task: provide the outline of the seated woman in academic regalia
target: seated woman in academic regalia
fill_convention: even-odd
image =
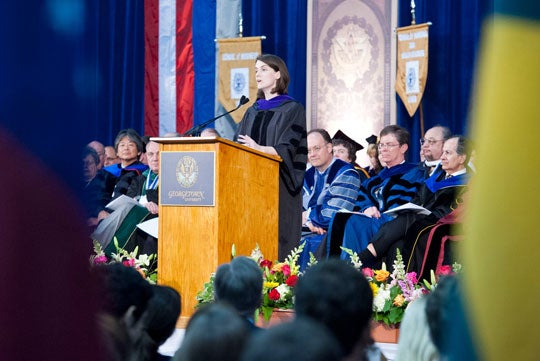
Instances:
[[[125,195],[134,199],[134,202],[127,202],[119,207],[100,223],[92,235],[92,239],[99,241],[106,253],[115,252],[114,244],[111,241],[116,237],[120,247],[128,251],[133,250],[137,245],[139,248],[139,253],[151,254],[157,252],[157,239],[148,235],[137,228],[137,225],[143,221],[157,217],[158,213],[158,193],[159,171],[159,145],[155,142],[149,141],[146,148],[146,152],[149,168],[140,175],[132,179],[129,187]]]

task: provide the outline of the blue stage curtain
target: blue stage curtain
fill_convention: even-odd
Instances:
[[[484,20],[493,13],[493,1],[487,0],[474,1],[466,0],[439,0],[437,1],[416,1],[416,24],[432,22],[429,31],[429,52],[428,75],[426,86],[421,105],[423,111],[424,131],[437,124],[448,126],[454,134],[468,134],[470,100],[475,80],[475,68],[481,29]],[[417,140],[421,137],[420,120],[420,107],[411,119],[408,114],[400,99],[396,94],[397,102],[397,120],[398,124],[407,128],[411,133],[413,142],[409,152],[409,160],[419,161],[420,146]],[[410,0],[399,1],[398,27],[411,25]]]
[[[289,87],[289,95],[305,105],[306,99],[306,60],[307,0],[284,1],[280,0],[243,0],[244,36],[256,36],[265,35],[267,40],[262,40],[262,53],[270,53],[280,56],[286,63],[291,76],[291,81]]]
[[[95,0],[87,1],[89,20],[88,26],[93,30],[88,36],[88,47],[89,53],[95,56],[92,68],[95,72],[95,90],[97,97],[95,104],[93,138],[100,140],[104,143],[111,144],[119,131],[126,128],[133,128],[141,134],[144,130],[144,0],[121,1]]]

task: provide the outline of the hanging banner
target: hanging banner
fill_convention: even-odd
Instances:
[[[397,35],[397,60],[396,91],[407,109],[409,116],[413,116],[417,109],[421,101],[425,87],[427,78],[428,62],[428,23],[423,24],[413,25],[396,29]]]
[[[251,104],[256,100],[257,88],[254,71],[256,58],[261,54],[261,37],[241,37],[243,38],[223,39],[217,39],[218,47],[218,100],[224,108],[228,110],[233,109],[238,105],[239,100],[243,95],[249,98]],[[236,123],[240,122],[247,107],[244,108],[230,114],[230,115]]]

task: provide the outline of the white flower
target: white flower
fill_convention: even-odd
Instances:
[[[285,297],[290,291],[291,290],[289,286],[285,284],[281,284],[275,289],[279,292],[280,296],[280,300],[283,300]]]
[[[374,297],[373,304],[373,310],[377,312],[382,312],[386,301],[390,299],[390,290],[385,289],[384,286],[381,286],[378,291],[376,296]]]
[[[262,252],[257,244],[255,249],[252,250],[250,257],[251,258],[258,264],[259,264],[262,259],[264,259]]]

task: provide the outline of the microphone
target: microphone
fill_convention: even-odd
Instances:
[[[229,111],[219,115],[193,127],[183,134],[183,136],[198,135],[200,134],[201,130],[211,123],[220,118],[235,111],[241,107],[243,105],[249,102],[249,98],[245,97],[247,96],[242,95],[239,101],[239,103],[237,107]]]

